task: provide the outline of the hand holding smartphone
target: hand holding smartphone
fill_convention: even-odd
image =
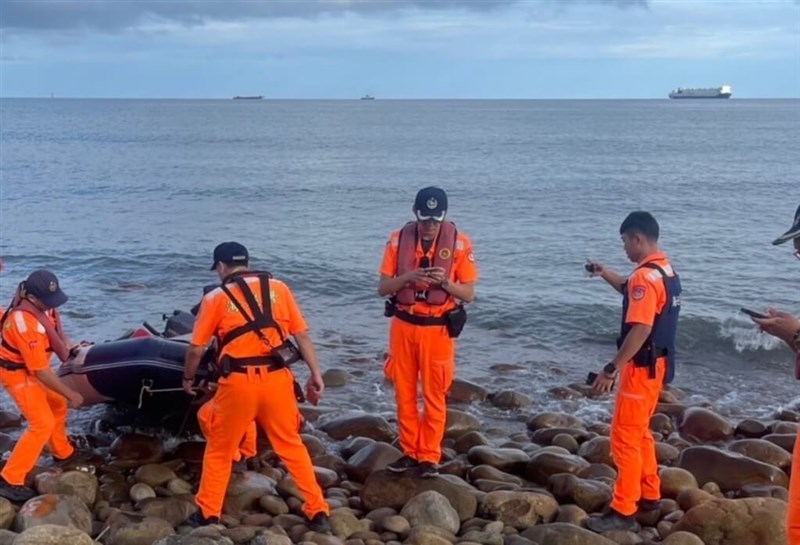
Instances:
[[[770,316],[748,309],[743,307],[739,310],[743,313],[753,318],[762,319],[770,318],[768,317]]]

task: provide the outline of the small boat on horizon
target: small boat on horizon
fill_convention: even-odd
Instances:
[[[259,95],[255,96],[236,96],[232,98],[235,100],[259,100],[263,99],[263,96]]]
[[[375,100],[375,97],[368,94],[367,94],[363,96],[362,95],[361,100]]]

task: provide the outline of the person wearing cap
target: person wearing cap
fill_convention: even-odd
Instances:
[[[0,328],[0,382],[18,407],[29,425],[14,446],[0,476],[0,495],[12,501],[22,502],[36,495],[34,491],[24,486],[26,475],[34,468],[45,445],[49,445],[52,456],[56,461],[69,459],[75,451],[67,436],[66,427],[68,404],[74,408],[81,406],[83,402],[82,396],[64,384],[50,367],[50,356],[54,351],[64,361],[70,352],[64,346],[68,342],[60,330],[60,320],[54,310],[69,299],[61,289],[57,277],[50,271],[36,270],[21,284],[15,302],[3,317]]]
[[[184,389],[192,395],[196,372],[206,347],[214,337],[217,341],[217,367],[221,370],[216,393],[210,401],[209,417],[203,426],[207,441],[203,462],[202,473],[196,500],[199,510],[188,521],[191,526],[218,523],[232,470],[231,459],[254,420],[265,432],[275,452],[285,465],[305,500],[302,509],[312,531],[329,532],[329,507],[317,482],[310,457],[299,433],[301,417],[297,406],[294,377],[287,364],[302,358],[309,367],[310,375],[306,387],[306,395],[312,400],[317,400],[325,389],[313,344],[305,321],[289,287],[266,272],[250,271],[248,250],[236,241],[219,244],[214,250],[212,270],[216,270],[222,284],[202,297],[184,367]],[[292,350],[300,352],[296,357],[287,356]],[[295,339],[297,348],[288,339],[289,335]]]
[[[593,385],[599,392],[610,392],[618,379],[619,385],[614,404],[610,435],[610,450],[618,472],[609,509],[601,516],[587,519],[586,528],[598,533],[614,530],[639,531],[635,516],[638,512],[658,509],[661,493],[654,439],[649,428],[650,419],[655,411],[663,384],[671,382],[675,371],[675,345],[680,308],[681,284],[667,257],[659,248],[659,224],[649,212],[637,211],[627,215],[619,230],[627,257],[637,266],[627,279],[598,263],[590,261],[586,267],[591,274],[602,278],[623,296],[621,328],[615,357],[602,368]]]
[[[393,472],[415,471],[419,477],[430,478],[437,476],[447,412],[446,397],[455,373],[455,340],[467,317],[460,302],[472,302],[474,298],[474,285],[478,277],[471,241],[465,234],[457,230],[454,223],[446,220],[448,201],[445,191],[437,187],[427,187],[417,192],[412,211],[417,219],[391,234],[385,248],[380,270],[379,295],[392,298],[387,302],[386,315],[392,317],[389,329],[389,348],[384,370],[387,379],[394,384],[396,400],[400,445],[404,455],[386,468]],[[423,409],[418,408],[418,382],[422,384]]]
[[[795,371],[796,378],[800,379],[800,319],[792,314],[774,309],[767,309],[767,318],[751,318],[765,332],[782,340],[794,351],[796,356]],[[790,475],[789,500],[786,520],[789,545],[800,545],[800,434],[798,432],[793,451],[792,464]],[[789,230],[773,241],[773,245],[781,245],[791,240],[795,251],[794,255],[800,260],[800,205],[796,211],[793,224]]]

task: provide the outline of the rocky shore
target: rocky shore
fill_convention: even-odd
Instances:
[[[658,510],[638,515],[641,531],[594,534],[583,527],[586,517],[607,507],[616,470],[610,455],[607,423],[587,422],[567,413],[530,413],[531,399],[515,391],[490,392],[476,384],[458,380],[452,390],[440,477],[429,479],[387,473],[385,466],[402,456],[396,445],[396,426],[377,414],[358,413],[336,414],[308,408],[303,436],[332,509],[332,535],[313,534],[304,524],[298,491],[265,442],[258,459],[233,473],[221,524],[192,530],[182,523],[196,510],[192,496],[198,481],[204,443],[189,440],[167,447],[162,437],[131,432],[115,437],[99,433],[90,435],[87,456],[64,467],[47,467],[46,460],[29,477],[29,484],[41,495],[19,506],[0,498],[0,545],[292,545],[450,545],[629,545],[655,543],[667,545],[787,545],[784,525],[791,455],[800,414],[785,410],[772,419],[731,422],[706,406],[686,406],[684,393],[674,388],[664,391],[650,425],[657,442],[663,497]],[[479,419],[468,412],[468,405],[488,403],[508,411],[512,433],[484,427]],[[575,398],[596,395],[584,385],[573,384],[551,390],[551,396]],[[0,412],[0,429],[6,432],[20,427],[18,416]],[[6,451],[13,443],[12,437],[0,432],[0,449]],[[328,372],[325,380],[336,386],[338,373]]]

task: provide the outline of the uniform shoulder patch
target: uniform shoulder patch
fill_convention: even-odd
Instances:
[[[634,286],[631,293],[631,297],[635,300],[640,300],[644,298],[646,293],[646,288],[643,286]]]

